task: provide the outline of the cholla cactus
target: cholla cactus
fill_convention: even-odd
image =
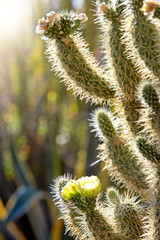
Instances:
[[[61,213],[61,218],[65,221],[66,229],[75,239],[102,240],[116,240],[139,239],[156,240],[160,239],[160,95],[160,47],[160,5],[153,0],[119,0],[115,1],[107,0],[103,1],[97,0],[95,4],[97,11],[97,21],[100,26],[102,34],[101,38],[103,52],[105,56],[104,66],[100,68],[98,63],[90,52],[80,29],[87,20],[87,16],[83,13],[65,12],[56,13],[52,11],[39,21],[36,31],[46,43],[47,52],[54,71],[62,78],[68,89],[72,88],[75,95],[83,99],[102,106],[91,114],[91,125],[97,136],[103,143],[99,145],[99,160],[104,162],[108,172],[117,185],[126,187],[126,192],[121,196],[116,188],[111,187],[106,190],[106,194],[102,193],[100,180],[95,176],[81,178],[77,180],[73,179],[68,175],[57,178],[52,187],[53,197]]]

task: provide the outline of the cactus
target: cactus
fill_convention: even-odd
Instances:
[[[160,5],[153,0],[118,0],[114,1],[108,0],[103,1],[97,0],[95,4],[97,21],[101,29],[101,42],[104,55],[104,63],[101,67],[90,51],[81,31],[83,25],[87,20],[87,16],[83,13],[77,13],[65,11],[57,13],[53,11],[38,21],[36,31],[46,43],[47,53],[52,66],[52,70],[58,74],[69,90],[73,89],[74,95],[99,106],[91,115],[90,124],[100,141],[98,160],[104,162],[104,166],[119,188],[125,186],[125,192],[120,194],[118,189],[111,187],[107,188],[106,193],[102,192],[100,180],[95,176],[73,179],[68,174],[57,178],[51,187],[54,200],[65,223],[66,229],[74,239],[82,240],[129,240],[156,240],[160,239],[160,111],[160,50],[159,46],[160,40]]]

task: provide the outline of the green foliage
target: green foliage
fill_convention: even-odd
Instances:
[[[158,47],[160,38],[159,19],[156,18],[157,5],[154,1],[130,0],[105,1],[96,1],[97,17],[102,33],[101,39],[104,58],[104,66],[100,67],[90,52],[81,33],[81,26],[87,19],[85,14],[69,12],[49,13],[46,17],[39,20],[36,32],[41,35],[46,43],[47,51],[53,70],[62,78],[68,89],[73,88],[74,94],[82,99],[88,100],[98,105],[105,105],[107,109],[101,107],[92,114],[91,125],[99,138],[100,142],[99,149],[99,161],[103,161],[106,169],[116,183],[121,187],[122,185],[128,190],[122,195],[114,188],[108,188],[105,196],[101,191],[101,184],[97,177],[83,177],[78,180],[72,180],[70,176],[63,176],[56,179],[53,186],[53,196],[64,220],[66,228],[75,239],[104,240],[138,239],[151,240],[160,240],[160,204],[159,163],[160,135],[159,112],[160,108],[159,93],[160,80],[159,63],[160,52]],[[135,197],[131,197],[129,193],[132,193]],[[143,131],[144,137],[140,137]]]
[[[28,217],[31,223],[37,237],[42,240],[47,239],[48,239],[50,234],[47,228],[49,228],[47,226],[48,216],[44,214],[45,208],[44,210],[43,201],[46,202],[48,201],[48,196],[46,192],[27,186],[20,186],[11,197],[8,202],[7,205],[7,211],[6,218],[0,221],[0,229],[3,234],[4,232],[4,236],[9,236],[12,238],[20,239],[20,235],[25,240],[25,236],[18,228],[8,227],[12,225],[24,216],[25,213]],[[38,216],[39,214],[39,218],[40,219],[36,220],[36,224],[33,225],[32,222],[36,216]],[[2,207],[1,205],[1,211],[3,211]]]

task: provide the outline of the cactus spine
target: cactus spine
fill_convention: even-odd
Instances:
[[[106,194],[101,193],[101,184],[98,178],[94,176],[81,178],[75,181],[69,176],[63,176],[56,179],[52,187],[53,197],[59,209],[66,226],[66,231],[69,231],[71,236],[78,240],[86,239],[91,240],[132,240],[160,240],[160,119],[160,100],[159,96],[160,88],[160,27],[159,4],[152,0],[126,0],[106,1],[97,0],[95,3],[97,11],[97,20],[103,33],[101,39],[103,52],[105,56],[104,66],[100,68],[98,63],[90,52],[81,33],[81,26],[88,20],[84,13],[64,12],[56,13],[52,11],[39,21],[36,31],[46,43],[47,52],[54,71],[62,78],[68,89],[72,88],[75,95],[87,101],[103,106],[91,114],[91,125],[102,143],[99,146],[99,160],[104,161],[106,168],[114,181],[126,188],[126,193],[121,195],[115,188],[111,187],[106,190]]]

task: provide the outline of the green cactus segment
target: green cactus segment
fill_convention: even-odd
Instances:
[[[114,214],[115,219],[119,224],[119,232],[120,230],[122,235],[126,235],[127,239],[139,239],[140,236],[144,233],[143,228],[142,220],[140,217],[140,213],[142,213],[138,209],[135,204],[131,203],[122,203],[122,204],[115,207],[115,212],[114,210],[115,216]]]
[[[103,137],[107,139],[115,139],[116,135],[116,133],[112,123],[110,119],[106,113],[105,111],[101,111],[97,112],[97,117],[96,115],[97,120],[97,124],[101,132]]]
[[[158,45],[157,45],[159,41],[159,31],[153,21],[149,20],[148,21],[148,16],[144,14],[143,9],[143,1],[135,0],[130,0],[125,2],[126,6],[129,4],[131,5],[133,16],[132,27],[132,31],[133,39],[135,39],[135,45],[141,57],[145,63],[148,68],[152,71],[154,75],[160,78],[160,63],[159,59],[160,53]],[[128,14],[131,15],[130,11]]]
[[[134,189],[139,190],[147,189],[149,187],[146,180],[147,175],[146,177],[142,172],[142,166],[139,164],[138,159],[130,150],[128,146],[126,145],[124,140],[120,138],[119,134],[116,131],[113,123],[117,121],[115,120],[112,121],[106,111],[100,110],[95,112],[95,117],[93,114],[93,122],[94,122],[95,122],[95,127],[94,124],[91,124],[94,126],[96,131],[98,136],[101,137],[100,133],[102,133],[102,135],[107,141],[106,145],[108,154],[108,159],[107,156],[103,156],[104,160],[109,167],[109,172],[112,176],[114,171],[115,178],[119,180],[125,184],[127,188],[128,187],[130,183]],[[111,161],[112,165],[112,169],[109,164],[107,163]],[[100,156],[101,158],[101,153]]]
[[[115,189],[111,187],[112,188],[108,188],[107,191],[107,197],[110,203],[112,203],[114,205],[119,205],[120,203],[120,198],[119,194]]]
[[[62,215],[61,219],[65,220],[64,221],[65,226],[66,230],[65,232],[68,232],[70,236],[74,237],[75,240],[83,240],[85,236],[85,239],[89,239],[89,230],[86,223],[85,219],[85,215],[78,209],[74,206],[68,202],[66,202],[66,209],[64,213]],[[85,235],[84,232],[84,228],[85,230]]]
[[[86,19],[86,14],[77,14],[72,12],[67,14],[66,13],[56,14],[55,15],[52,21],[48,23],[45,30],[41,29],[41,21],[48,21],[42,18],[37,27],[37,33],[41,34],[41,33],[48,45],[48,52],[50,55],[50,60],[52,63],[53,70],[57,72],[64,81],[68,88],[68,89],[73,88],[75,95],[80,95],[81,99],[84,98],[88,101],[89,100],[97,104],[98,103],[102,104],[108,101],[109,99],[114,97],[115,93],[113,89],[109,84],[109,80],[107,76],[103,72],[101,68],[99,68],[97,63],[93,56],[89,51],[87,45],[80,35],[78,31],[80,26]]]
[[[129,124],[134,134],[136,134],[138,131],[137,121],[139,116],[137,109],[140,107],[138,101],[136,97],[136,89],[138,85],[142,80],[142,75],[134,64],[132,60],[128,56],[130,53],[127,52],[126,45],[123,41],[126,34],[125,30],[124,32],[125,27],[123,24],[123,10],[117,6],[115,10],[103,3],[99,5],[101,13],[99,20],[101,27],[104,36],[102,41],[103,43],[103,51],[108,59],[106,59],[106,63],[108,70],[112,64],[112,72],[115,72],[116,77],[111,78],[111,80],[115,86],[115,89],[117,86],[117,90],[125,107],[125,113]],[[107,39],[107,43],[106,45],[105,39]],[[108,44],[110,45],[110,49],[108,48]]]
[[[102,211],[103,213],[103,207],[100,208],[96,206],[100,205],[99,204],[99,202],[96,202],[96,199],[88,197],[85,197],[85,208],[84,205],[84,201],[82,205],[78,202],[74,202],[77,207],[78,208],[82,211],[85,212],[85,216],[86,216],[85,220],[87,223],[89,230],[92,234],[95,239],[98,240],[103,240],[101,239],[108,240],[122,240],[114,231],[112,228],[111,223],[110,225],[107,221],[107,218],[104,217]],[[91,240],[94,238],[88,238]]]
[[[104,33],[108,32],[110,39],[110,46],[112,47],[111,52],[111,56],[114,68],[115,68],[117,77],[117,80],[126,98],[131,99],[135,99],[135,90],[138,83],[142,80],[140,74],[139,76],[131,60],[129,60],[126,54],[126,50],[122,40],[124,36],[123,35],[121,9],[117,7],[116,10],[113,9],[107,6],[106,5],[106,9],[100,5],[101,12],[103,12],[104,10],[103,19],[101,25],[101,27]],[[108,29],[108,24],[110,27],[109,32]]]
[[[142,154],[145,157],[152,162],[159,165],[160,163],[160,155],[157,151],[155,147],[147,143],[146,139],[142,138],[144,137],[140,137],[136,140],[137,146],[139,150]]]
[[[117,138],[116,141],[108,141],[107,145],[107,149],[110,160],[112,163],[112,168],[108,169],[109,172],[112,176],[112,171],[114,172],[115,178],[116,179],[124,183],[127,188],[131,188],[136,190],[137,191],[142,191],[149,188],[149,186],[146,179],[147,179],[147,175],[145,175],[142,171],[142,167],[143,166],[138,163],[138,157],[134,156],[134,155],[120,138]],[[105,159],[107,166],[108,164],[109,159]]]
[[[124,238],[118,237],[116,233],[115,234],[111,227],[106,221],[106,220],[98,210],[94,210],[94,211],[86,213],[86,220],[88,224],[89,228],[96,240],[121,240]]]
[[[160,155],[155,148],[151,145],[147,143],[146,139],[139,137],[136,142],[137,142],[137,146],[139,150],[143,155],[144,156],[149,160],[155,164],[156,164],[158,170],[157,173],[157,177],[156,175],[157,180],[155,184],[155,195],[154,212],[154,217],[155,215],[154,222],[154,239],[159,239],[160,233],[160,195],[159,197],[160,189],[160,178],[159,180],[160,172]]]
[[[61,62],[63,67],[72,80],[73,80],[77,87],[83,88],[82,93],[85,89],[85,92],[92,96],[92,101],[97,102],[97,98],[101,99],[101,102],[107,102],[109,99],[114,97],[115,92],[110,87],[106,80],[105,80],[103,76],[101,77],[96,70],[96,67],[92,68],[91,65],[86,62],[86,57],[79,50],[75,43],[72,39],[69,39],[69,41],[67,44],[62,41],[57,41],[58,56]],[[94,61],[90,59],[90,63]],[[80,41],[78,39],[79,43],[80,45]],[[94,95],[95,99],[93,97]]]
[[[140,239],[139,237],[144,233],[142,227],[143,223],[142,218],[143,218],[142,209],[137,205],[139,204],[135,202],[136,198],[129,199],[128,196],[125,196],[125,200],[123,200],[123,197],[121,197],[116,189],[112,187],[111,187],[107,189],[107,197],[108,207],[111,208],[111,212],[112,210],[114,216],[113,217],[116,227],[118,233],[124,237],[124,239]]]
[[[142,106],[140,113],[141,113],[140,116],[139,123],[140,123],[143,130],[149,141],[157,145],[156,147],[158,148],[158,144],[160,143],[160,112],[159,114],[160,108],[160,100],[159,95],[157,91],[155,86],[151,83],[147,82],[144,83],[143,82],[139,88],[139,96]]]
[[[159,97],[156,90],[152,84],[148,83],[146,83],[143,87],[142,92],[142,96],[147,104],[156,112],[160,110],[160,102]]]
[[[76,240],[82,240],[86,239],[87,240],[91,234],[88,228],[87,224],[85,220],[85,216],[80,210],[76,209],[75,205],[73,208],[73,205],[71,206],[68,205],[69,214],[65,216],[63,216],[64,223],[66,228],[65,230],[66,234],[68,231],[69,235],[69,236],[73,237]],[[84,232],[85,229],[85,234]],[[92,239],[94,240],[93,237]]]

